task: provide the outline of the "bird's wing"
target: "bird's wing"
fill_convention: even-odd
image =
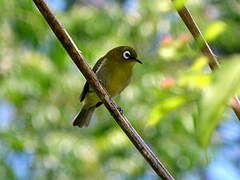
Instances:
[[[89,91],[89,84],[87,81],[84,86],[83,90],[80,96],[80,101],[81,103],[84,99],[86,95]],[[96,73],[102,64],[104,59],[105,58],[100,58],[94,66],[93,68],[93,72]]]

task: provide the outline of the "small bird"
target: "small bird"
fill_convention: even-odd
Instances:
[[[96,74],[98,78],[101,83],[112,97],[118,96],[129,83],[132,75],[132,71],[134,64],[138,63],[142,64],[142,62],[137,59],[137,55],[136,51],[132,48],[128,46],[119,46],[111,50],[105,55],[99,59],[93,68],[94,73]],[[92,116],[95,108],[99,107],[102,103],[101,101],[87,81],[80,96],[80,102],[84,101],[83,102],[83,106],[81,110],[75,117],[73,122],[73,126],[86,127],[89,125]]]

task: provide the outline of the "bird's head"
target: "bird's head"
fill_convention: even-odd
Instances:
[[[138,63],[142,64],[142,63],[138,58],[137,60],[137,55],[136,51],[132,48],[128,46],[121,46],[114,48],[107,53],[106,56],[108,58],[114,61],[121,62],[119,63],[130,64],[128,63],[133,64]]]

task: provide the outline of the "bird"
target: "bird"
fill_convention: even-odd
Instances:
[[[135,50],[131,47],[127,46],[121,46],[113,48],[109,51],[102,57],[97,61],[92,70],[96,75],[102,85],[107,91],[112,98],[120,94],[128,85],[132,76],[132,72],[134,65],[138,63],[142,64],[142,62],[137,58],[137,54]],[[84,102],[81,110],[75,117],[73,121],[73,126],[77,126],[81,128],[88,127],[92,116],[95,109],[101,105],[102,103],[100,99],[95,92],[88,82],[86,82],[83,88],[82,92],[80,96],[80,102]]]

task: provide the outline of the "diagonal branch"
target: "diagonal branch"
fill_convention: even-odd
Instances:
[[[96,76],[87,64],[85,59],[80,52],[67,32],[64,28],[59,22],[48,7],[44,0],[33,0],[35,4],[44,17],[55,34],[78,68],[90,84],[93,87],[97,94],[116,121],[128,137],[145,159],[149,163],[153,169],[158,175],[160,177],[166,180],[175,180],[163,165],[158,159],[157,157],[144,141],[138,134],[134,128],[131,125],[125,116],[118,111],[118,106],[112,99],[106,91],[101,85]]]
[[[211,69],[212,70],[213,70],[220,67],[219,63],[216,57],[211,49],[209,45],[203,36],[201,32],[190,13],[188,9],[184,6],[182,8],[178,9],[177,10],[178,13],[180,17],[181,17],[188,29],[190,31],[194,38],[197,42],[197,44],[200,44],[202,53],[209,58],[209,65]],[[234,111],[239,120],[240,120],[240,101],[236,95],[232,100],[231,99],[230,105]],[[173,2],[176,0],[172,0]]]

